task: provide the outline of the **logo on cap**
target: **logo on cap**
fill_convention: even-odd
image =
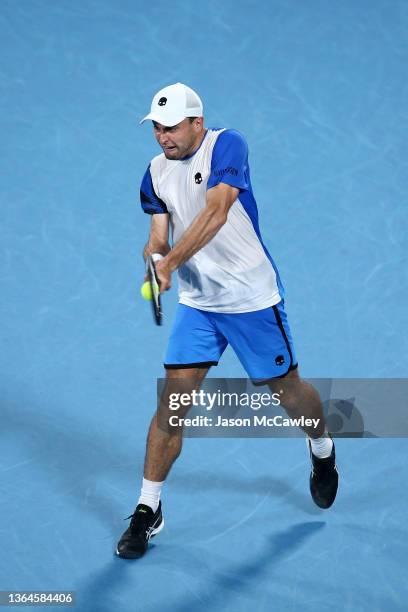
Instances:
[[[159,107],[160,106],[162,106],[166,105],[167,101],[167,98],[165,97],[161,97],[158,102]]]
[[[202,180],[202,176],[199,172],[195,174],[194,179],[196,184],[201,184]]]

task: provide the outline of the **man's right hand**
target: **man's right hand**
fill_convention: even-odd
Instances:
[[[171,288],[171,270],[169,265],[167,261],[165,256],[164,258],[156,262],[156,271],[160,286],[160,293],[163,293]]]

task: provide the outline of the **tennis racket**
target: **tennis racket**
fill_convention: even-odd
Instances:
[[[158,325],[162,325],[162,312],[160,292],[160,282],[157,276],[155,264],[151,255],[149,255],[146,259],[148,280],[150,285],[152,297],[151,301],[155,323]]]

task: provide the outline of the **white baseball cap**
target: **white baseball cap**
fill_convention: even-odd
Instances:
[[[152,101],[150,113],[139,122],[142,123],[147,120],[153,120],[167,127],[173,126],[179,123],[187,117],[201,117],[203,114],[203,107],[201,99],[195,91],[182,83],[176,83],[160,90],[154,97]]]

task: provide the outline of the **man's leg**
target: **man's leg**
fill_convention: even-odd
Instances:
[[[166,370],[166,383],[160,401],[160,406],[152,419],[148,435],[147,442],[144,469],[144,478],[156,482],[163,482],[167,476],[174,462],[180,454],[182,446],[182,428],[178,427],[171,428],[167,427],[168,417],[171,413],[169,409],[169,394],[174,393],[188,393],[199,388],[207,373],[209,368],[197,368],[173,369]],[[177,416],[184,416],[188,411],[189,407],[177,410]]]
[[[164,522],[161,509],[160,494],[162,486],[173,464],[181,452],[182,444],[182,427],[170,427],[168,419],[173,414],[169,407],[169,398],[172,393],[191,393],[194,389],[198,390],[208,371],[209,367],[167,369],[165,385],[159,401],[159,406],[151,422],[147,439],[143,483],[139,501],[134,513],[130,516],[131,520],[129,527],[124,533],[118,543],[116,553],[120,556],[126,558],[137,558],[143,556],[147,549],[149,540],[163,528]],[[184,417],[191,406],[183,406],[177,410],[177,417]]]
[[[297,369],[289,371],[283,378],[278,378],[270,379],[267,383],[272,392],[280,394],[281,403],[290,417],[299,417],[303,416],[310,419],[319,419],[319,425],[315,429],[313,425],[302,428],[309,437],[313,439],[323,437],[325,433],[325,422],[322,404],[318,393],[312,385],[301,379]]]
[[[290,417],[298,418],[303,417],[310,419],[319,419],[318,427],[310,426],[301,427],[309,438],[309,448],[313,468],[310,477],[310,489],[313,500],[320,508],[329,508],[333,503],[337,494],[338,482],[338,474],[335,462],[335,450],[333,441],[326,432],[323,408],[318,392],[308,383],[300,378],[297,370],[292,370],[283,378],[270,379],[267,384],[274,393],[280,393],[281,403]]]
[[[311,385],[301,380],[297,371],[297,360],[283,300],[279,304],[257,311],[229,315],[220,313],[214,315],[217,328],[229,342],[252,381],[264,381],[274,393],[282,393],[281,402],[290,416],[303,416],[320,420],[317,428],[305,426],[304,430],[309,437],[309,446],[313,468],[310,480],[310,489],[314,502],[321,507],[328,508],[334,501],[337,490],[338,476],[335,464],[335,454],[333,442],[325,432],[323,409],[318,393]]]

